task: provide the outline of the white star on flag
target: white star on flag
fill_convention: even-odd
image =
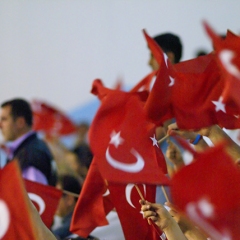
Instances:
[[[117,133],[113,130],[110,136],[111,137],[110,142],[110,144],[113,144],[117,149],[118,147],[118,146],[124,142],[124,140],[122,137],[121,139],[120,132]]]
[[[216,106],[215,111],[217,112],[221,110],[222,111],[225,113],[226,113],[225,104],[222,103],[223,98],[221,96],[218,101],[212,101],[215,106]]]
[[[170,81],[169,86],[173,86],[175,82],[175,79],[170,76],[169,77]]]
[[[159,149],[158,141],[156,140],[155,133],[153,137],[150,137],[150,138],[153,142],[153,146],[155,146],[156,145]]]
[[[204,216],[208,218],[213,217],[214,213],[214,206],[206,199],[202,199],[198,201],[198,205],[199,209],[202,213]]]

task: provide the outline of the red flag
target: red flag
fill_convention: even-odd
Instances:
[[[71,134],[75,132],[76,132],[76,127],[74,123],[62,112],[49,104],[38,100],[34,100],[33,102],[32,100],[32,105],[34,120],[33,129],[37,131],[43,131],[50,136],[55,135],[61,136]]]
[[[238,239],[240,235],[240,217],[240,173],[238,168],[224,150],[224,144],[208,149],[206,152],[198,154],[195,159],[196,161],[189,165],[183,168],[173,176],[171,192],[174,204],[176,204],[193,222],[204,230],[211,238],[216,240],[223,239],[233,240],[234,239]]]
[[[138,96],[137,93],[129,93],[118,91],[110,91],[105,97],[91,125],[89,133],[90,145],[94,155],[98,162],[97,164],[102,175],[109,181],[126,182],[136,182],[158,184],[168,184],[168,180],[164,174],[167,172],[165,160],[160,150],[154,135],[155,131],[155,125],[147,121],[143,108],[143,103]]]
[[[217,56],[213,53],[173,65],[169,63],[158,45],[145,32],[145,36],[148,43],[149,47],[160,65],[159,68],[157,77],[146,103],[145,108],[147,114],[150,120],[160,125],[166,120],[175,117],[179,127],[182,129],[197,129],[215,124],[218,124],[229,129],[234,129],[240,127],[239,111],[234,102],[230,100],[227,105],[223,100],[222,93],[226,85],[217,61]],[[234,37],[230,35],[232,39],[236,42],[236,36]],[[239,95],[238,90],[236,90],[236,95]]]
[[[174,65],[175,75],[175,82],[172,88],[172,106],[176,120],[180,129],[197,129],[210,126],[211,125],[218,124],[225,128],[232,129],[240,127],[240,121],[236,117],[231,106],[224,104],[221,95],[224,88],[224,82],[216,60],[216,55],[210,52],[210,54],[186,61]]]
[[[25,184],[28,195],[38,211],[41,218],[45,225],[49,228],[51,227],[53,220],[54,215],[58,206],[59,201],[62,195],[62,191],[51,186],[45,185],[35,182],[24,179]]]
[[[92,84],[92,86],[91,93],[95,95],[99,98],[100,101],[104,100],[104,96],[105,98],[109,93],[113,94],[116,92],[124,92],[117,89],[110,89],[104,86],[103,82],[99,79],[95,79]],[[147,91],[137,92],[135,91],[138,91],[140,87],[145,86],[143,85],[148,83],[146,83],[146,79],[143,79],[144,84],[141,82],[138,84],[131,90],[132,94],[138,96],[143,102],[146,101],[147,97],[148,97],[148,93]],[[147,78],[148,81],[152,74],[151,74],[145,78]]]
[[[166,239],[166,238],[160,238],[159,235],[153,227],[153,225],[149,225],[146,219],[144,219],[141,210],[141,206],[139,203],[140,197],[136,189],[133,184],[117,184],[109,182],[109,187],[111,198],[113,202],[119,217],[124,234],[126,240],[139,239],[143,240]],[[142,184],[138,186],[145,199],[151,202],[155,202],[156,190],[156,186],[150,185]]]
[[[109,195],[107,189],[106,183],[99,172],[97,168],[96,161],[94,158],[88,171],[88,173],[83,185],[77,204],[75,207],[70,227],[70,231],[79,235],[79,236],[86,237],[97,227],[100,226],[108,225],[108,220],[107,222],[106,216],[114,207],[109,199]]]
[[[159,69],[157,75],[157,77],[148,98],[145,105],[145,108],[148,118],[155,123],[159,125],[162,125],[164,121],[172,118],[173,117],[171,109],[171,91],[174,84],[174,79],[171,75],[171,70],[172,66],[165,53],[161,49],[155,41],[144,31],[144,35],[151,51],[157,61],[159,65]]]
[[[152,72],[145,77],[130,90],[130,92],[135,92],[141,90],[141,89],[149,92],[150,91],[150,87],[153,77],[156,76],[157,72],[158,71],[154,71]]]
[[[36,235],[36,231],[33,225],[33,220],[30,213],[29,205],[26,204],[28,200],[26,194],[24,194],[24,186],[19,168],[16,161],[13,161],[5,166],[3,170],[0,170],[0,189],[1,187],[0,196],[0,224],[1,222],[0,231],[0,240],[19,239],[30,240],[34,239],[38,239]]]
[[[100,99],[98,100],[101,100],[110,92],[114,90],[107,88],[106,88],[100,79],[95,79],[92,84],[92,86],[91,93],[95,95]]]
[[[240,36],[238,36],[229,31],[227,31],[226,39],[223,39],[217,35],[207,23],[203,23],[206,31],[212,40],[214,45],[219,65],[225,81],[225,85],[222,94],[223,102],[228,103],[229,100],[233,99],[238,106],[238,112],[240,107],[240,95],[239,97],[240,88]]]

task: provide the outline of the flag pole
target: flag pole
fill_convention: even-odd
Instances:
[[[77,198],[79,197],[79,194],[73,193],[66,190],[62,190],[62,192],[68,195],[73,196]]]
[[[145,201],[145,200],[139,188],[135,183],[134,185],[135,187],[138,192],[139,196],[140,196],[141,200]]]
[[[167,202],[170,202],[168,196],[164,187],[165,186],[161,186],[162,191],[164,195]]]
[[[134,185],[142,201],[143,200],[145,203],[146,201],[143,196],[139,188],[135,183]],[[149,219],[147,219],[149,225],[151,225],[151,220]]]
[[[162,233],[159,228],[153,221],[151,218],[147,218],[148,224],[152,226],[153,226],[153,227],[155,230],[159,235],[159,236],[163,234]],[[141,200],[146,201],[143,196],[139,188],[136,184],[134,184],[135,188],[136,188],[141,199]]]
[[[167,135],[166,135],[162,138],[159,140],[158,139],[158,144],[162,143],[163,141],[169,137],[168,133]]]

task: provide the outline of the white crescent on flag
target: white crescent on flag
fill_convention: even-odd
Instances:
[[[219,52],[219,57],[226,70],[231,74],[237,78],[240,79],[240,72],[238,68],[232,63],[233,57],[234,59],[235,54],[234,52],[228,49],[225,49]]]
[[[38,205],[39,209],[39,214],[41,215],[45,210],[46,206],[44,201],[39,195],[32,193],[28,193],[29,198]]]
[[[0,239],[2,239],[8,230],[10,223],[10,213],[7,205],[4,201],[0,199],[0,214],[1,212],[0,217]]]
[[[133,204],[131,200],[131,193],[134,186],[135,185],[131,183],[127,185],[125,189],[125,193],[126,199],[130,206],[133,206],[131,207],[136,208]],[[143,184],[144,194],[146,197],[146,186],[147,185]]]
[[[131,172],[134,173],[138,172],[142,170],[145,164],[145,162],[143,158],[136,150],[132,148],[131,151],[131,152],[135,157],[138,160],[134,163],[124,163],[120,162],[112,157],[109,152],[109,146],[106,151],[106,159],[109,164],[113,167],[120,170],[127,172]]]
[[[101,196],[105,197],[109,195],[110,193],[109,189],[105,190],[107,191]]]

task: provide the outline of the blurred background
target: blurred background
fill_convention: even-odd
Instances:
[[[210,52],[212,48],[210,40],[205,33],[201,21],[206,20],[218,34],[224,34],[228,28],[239,35],[240,31],[239,18],[240,1],[232,0],[150,0],[56,0],[0,0],[0,77],[1,81],[0,94],[0,102],[17,97],[22,97],[28,100],[39,99],[49,103],[63,111],[76,122],[85,121],[90,122],[98,106],[97,98],[89,93],[93,79],[100,78],[108,88],[114,87],[120,79],[124,86],[133,86],[152,70],[148,67],[149,52],[141,29],[145,29],[150,36],[165,32],[172,32],[180,36],[184,47],[182,60],[194,58],[199,50]]]

